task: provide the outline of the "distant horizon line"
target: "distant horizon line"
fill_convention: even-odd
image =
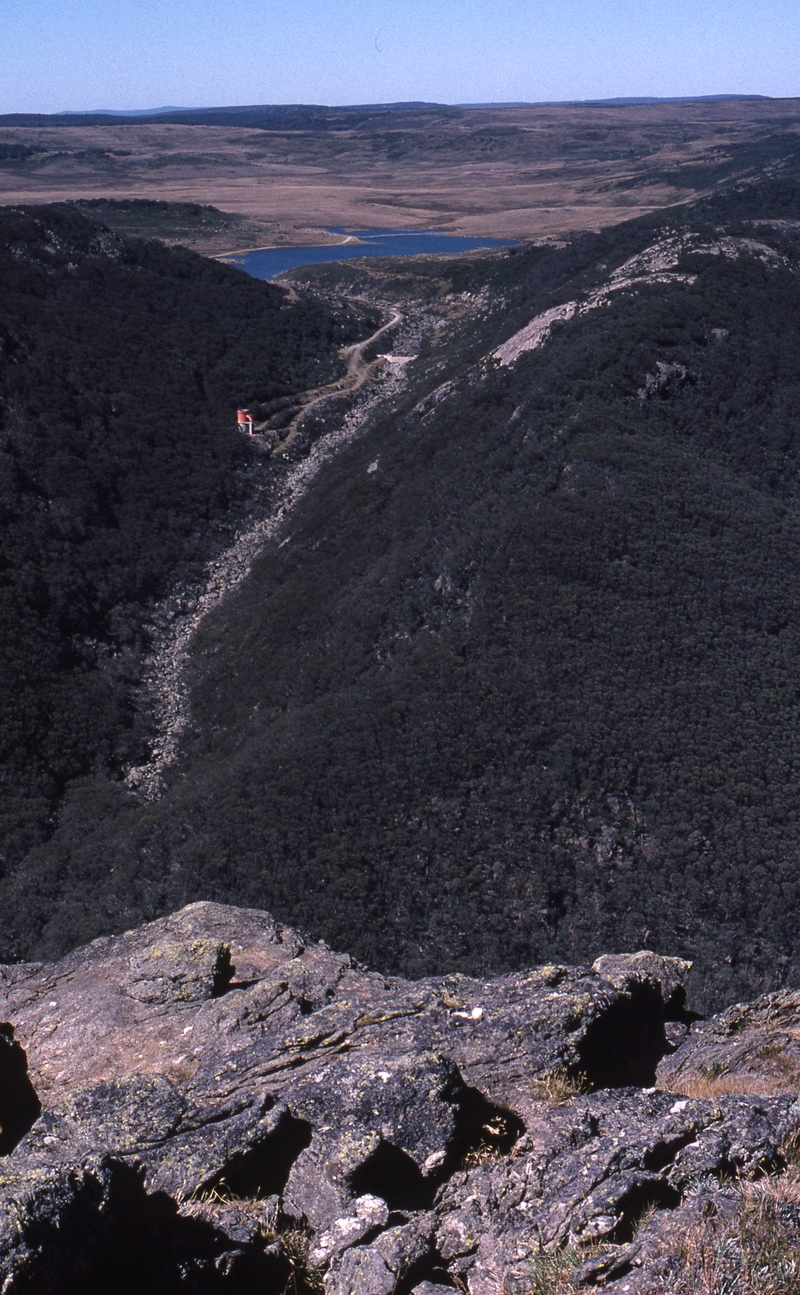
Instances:
[[[99,117],[130,118],[164,117],[179,114],[221,113],[226,114],[262,111],[363,111],[380,109],[388,111],[431,109],[525,108],[583,106],[631,106],[655,104],[702,103],[733,101],[777,101],[796,98],[800,96],[776,96],[754,93],[720,93],[703,95],[659,96],[617,96],[597,98],[531,101],[480,101],[451,103],[435,101],[380,101],[356,104],[292,103],[272,103],[229,105],[183,106],[172,105],[155,108],[133,109],[86,109],[51,112],[19,111],[0,114],[0,123],[9,118],[27,118],[46,119]]]

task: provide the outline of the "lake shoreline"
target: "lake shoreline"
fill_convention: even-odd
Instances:
[[[255,278],[270,281],[283,273],[303,266],[328,263],[364,257],[406,257],[426,255],[445,256],[477,251],[495,251],[519,245],[519,240],[460,235],[429,230],[385,229],[356,230],[346,236],[343,230],[330,230],[331,234],[343,236],[344,241],[337,243],[262,247],[215,255],[213,259],[235,265]]]

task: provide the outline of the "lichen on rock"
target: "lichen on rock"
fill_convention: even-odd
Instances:
[[[594,968],[547,966],[490,980],[454,975],[414,982],[380,976],[254,911],[200,903],[141,929],[94,943],[57,963],[29,966],[0,977],[0,1013],[14,1023],[0,1034],[0,1102],[7,1134],[0,1174],[0,1281],[5,1295],[40,1289],[70,1295],[77,1263],[84,1289],[265,1293],[324,1289],[327,1295],[407,1295],[457,1286],[472,1295],[496,1295],[499,1273],[507,1290],[528,1291],[537,1256],[582,1250],[586,1281],[612,1281],[633,1269],[635,1219],[650,1207],[660,1216],[687,1208],[693,1183],[756,1175],[780,1168],[787,1140],[800,1131],[796,1093],[750,1097],[667,1092],[701,1049],[737,1047],[733,1020],[693,1024],[682,997],[688,964],[646,952],[598,960]],[[768,1004],[737,1011],[764,1049],[766,1037],[788,1039],[798,1004],[775,996]],[[664,1022],[683,1015],[687,1039],[670,1057]]]

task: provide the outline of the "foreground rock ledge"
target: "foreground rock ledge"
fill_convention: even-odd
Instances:
[[[695,1183],[781,1167],[782,1148],[800,1128],[800,1110],[790,1096],[684,1098],[654,1088],[658,1061],[692,1046],[692,1031],[676,1053],[668,1042],[688,1029],[681,985],[689,965],[648,954],[605,960],[606,972],[552,965],[487,981],[452,975],[415,982],[383,977],[277,924],[267,913],[202,903],[135,931],[96,942],[55,964],[0,967],[0,1250],[0,1291],[66,1294],[75,1290],[236,1292],[323,1289],[330,1295],[433,1295],[431,1287],[457,1287],[474,1295],[529,1291],[534,1257],[568,1244],[607,1241],[603,1259],[584,1264],[577,1280],[618,1280],[624,1290],[641,1290],[643,1239],[631,1244],[634,1221],[649,1204],[676,1221],[696,1198]]]

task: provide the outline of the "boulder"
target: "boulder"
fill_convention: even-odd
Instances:
[[[629,989],[637,983],[644,983],[658,989],[661,995],[667,1016],[675,1012],[684,1010],[686,1001],[686,981],[692,969],[693,963],[679,958],[659,955],[647,950],[629,954],[604,954],[593,963],[592,969],[618,988]]]

